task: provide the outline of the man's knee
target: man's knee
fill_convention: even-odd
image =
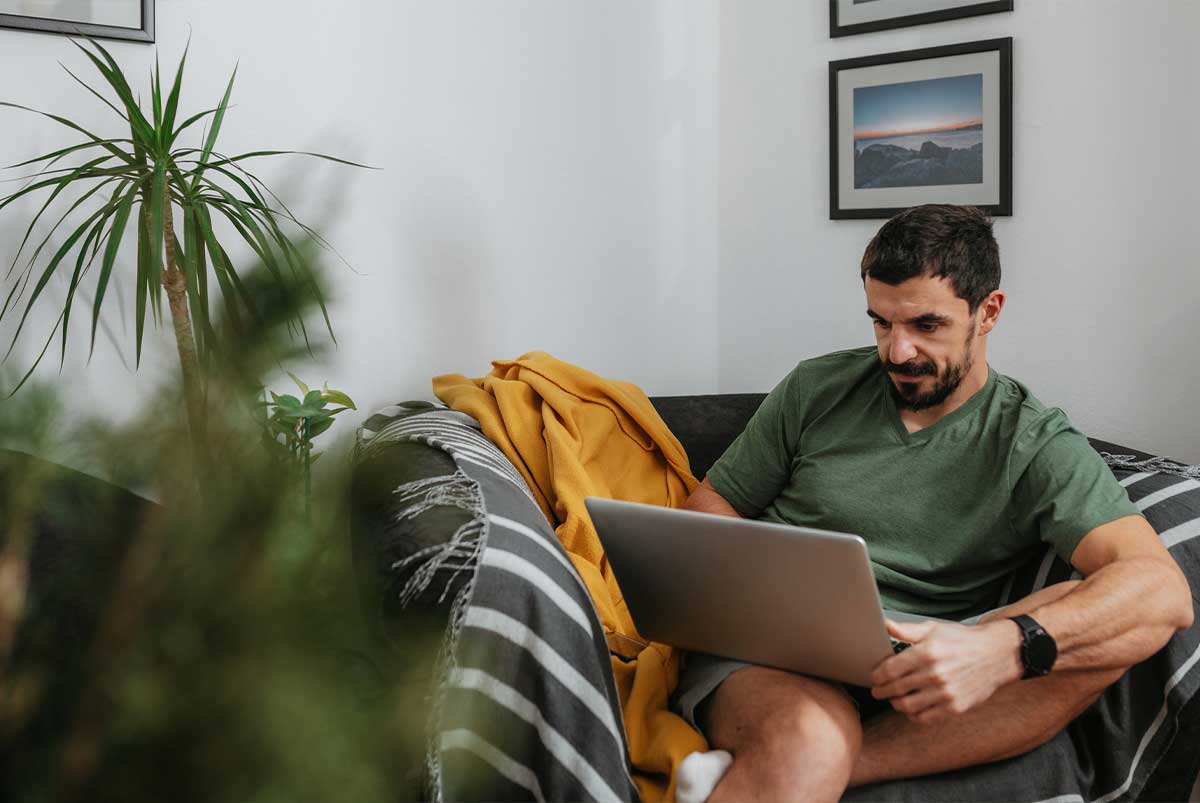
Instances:
[[[737,762],[739,754],[753,752],[768,765],[783,773],[794,771],[812,773],[822,769],[833,775],[848,775],[861,750],[862,730],[856,707],[844,689],[826,682],[778,670],[755,666],[736,671],[719,686],[707,713],[708,721],[706,730],[713,747],[729,750]]]
[[[1075,671],[1055,673],[1045,677],[1028,681],[1030,689],[1038,686],[1040,704],[1050,716],[1041,730],[1025,748],[1016,752],[1024,752],[1044,744],[1065,728],[1095,703],[1110,685],[1120,679],[1126,669],[1111,670]]]

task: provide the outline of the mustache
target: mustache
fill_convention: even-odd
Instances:
[[[888,373],[904,376],[937,376],[938,371],[936,365],[929,363],[907,362],[903,364],[897,364],[889,362],[885,362],[885,368]]]

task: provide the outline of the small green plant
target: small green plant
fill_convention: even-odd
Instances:
[[[264,440],[269,449],[282,450],[283,458],[299,470],[304,482],[306,519],[311,515],[311,467],[321,455],[313,453],[313,440],[331,427],[336,415],[347,410],[357,410],[352,399],[345,392],[329,389],[327,382],[322,389],[314,390],[289,371],[290,376],[303,394],[302,398],[288,394],[280,395],[270,391],[271,401],[263,400],[258,404],[266,410]]]

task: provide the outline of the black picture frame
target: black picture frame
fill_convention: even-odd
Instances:
[[[929,0],[930,11],[893,17],[865,22],[844,25],[839,23],[838,0],[829,0],[830,37],[835,38],[865,33],[940,22],[956,19],[1010,11],[1014,9],[1014,0],[985,0],[969,5],[952,8],[936,8],[938,0]]]
[[[839,112],[838,99],[839,75],[855,69],[938,59],[956,56],[996,51],[999,55],[997,76],[998,102],[998,118],[989,129],[998,133],[999,140],[995,145],[998,160],[996,201],[992,203],[970,203],[993,216],[1012,216],[1012,102],[1013,98],[1012,55],[1013,41],[1012,36],[833,61],[829,62],[830,219],[862,219],[889,218],[916,204],[842,208],[839,190]],[[938,198],[940,185],[928,187],[927,197],[917,203],[949,203],[954,201]]]
[[[0,13],[0,27],[41,32],[83,36],[92,38],[109,39],[153,43],[155,34],[154,19],[154,0],[129,0],[130,4],[138,3],[141,13],[141,28],[136,28],[86,23],[65,19],[44,18]]]

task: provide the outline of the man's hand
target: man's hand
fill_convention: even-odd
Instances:
[[[913,643],[911,647],[882,661],[872,672],[872,695],[878,699],[890,699],[894,708],[920,724],[933,723],[966,711],[988,699],[998,688],[1022,677],[1024,672],[1020,657],[1021,634],[1019,626],[1010,620],[1004,619],[974,626],[939,622],[899,623],[887,620],[887,629],[893,637]]]

